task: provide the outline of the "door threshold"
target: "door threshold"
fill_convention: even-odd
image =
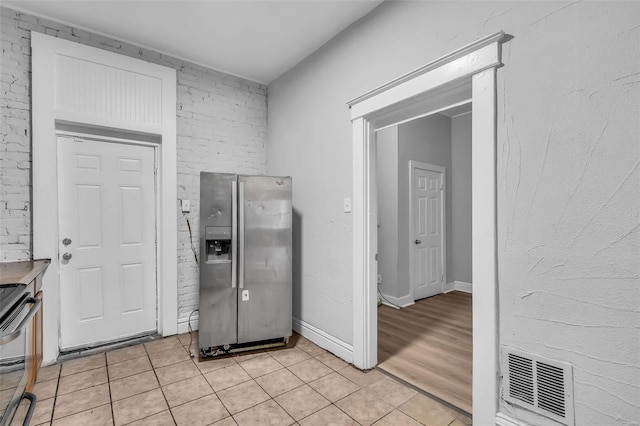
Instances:
[[[145,333],[140,335],[136,335],[115,341],[105,342],[81,347],[73,348],[64,351],[60,351],[56,363],[67,361],[78,358],[106,352],[126,347],[157,340],[163,338],[156,332],[151,333]]]
[[[378,366],[375,367],[376,370],[408,387],[421,394],[459,413],[472,418],[472,414],[428,392],[418,387],[395,375],[389,372]]]

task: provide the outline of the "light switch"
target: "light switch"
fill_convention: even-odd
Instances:
[[[184,199],[182,199],[181,202],[181,209],[183,213],[191,212],[190,211],[190,200]]]
[[[249,301],[249,290],[243,290],[242,293],[242,301]]]
[[[351,198],[344,198],[344,211],[345,213],[349,213],[352,211],[351,202]]]

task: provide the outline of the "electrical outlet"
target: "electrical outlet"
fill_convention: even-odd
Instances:
[[[378,285],[382,284],[382,276],[383,275],[379,274],[377,276],[377,284],[380,284]]]
[[[345,213],[349,213],[352,211],[351,202],[351,198],[344,198],[344,207],[343,209]]]
[[[181,209],[183,213],[191,212],[190,211],[190,200],[184,199],[182,199],[181,202]]]
[[[242,293],[242,301],[249,301],[249,290],[243,290]]]

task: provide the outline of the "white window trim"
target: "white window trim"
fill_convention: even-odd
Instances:
[[[58,258],[57,175],[56,120],[70,119],[67,113],[54,109],[54,60],[56,55],[61,54],[106,64],[126,70],[156,77],[161,80],[162,94],[162,124],[158,126],[119,126],[121,130],[150,133],[161,136],[159,172],[160,199],[158,215],[160,232],[158,236],[159,255],[157,260],[158,294],[158,332],[165,336],[177,333],[177,214],[175,203],[177,195],[176,132],[176,71],[172,69],[133,58],[38,33],[31,32],[32,58],[32,128],[33,246],[33,258],[51,258],[51,263],[43,279],[44,303],[44,364],[56,361],[59,351],[60,303],[59,299]],[[98,127],[100,122],[85,122],[79,123]]]
[[[501,43],[505,33],[497,32],[438,59],[349,102],[351,109],[353,152],[353,278],[354,285],[353,302],[353,363],[361,369],[373,368],[377,363],[376,257],[377,253],[377,204],[375,190],[375,128],[380,116],[393,114],[394,108],[410,104],[412,98],[426,96],[448,87],[454,87],[464,81],[471,81],[472,103],[472,175],[473,231],[472,266],[474,281],[473,294],[473,419],[476,424],[495,424],[499,398],[498,320],[496,189],[496,69],[501,66]],[[425,112],[409,109],[404,117],[396,117],[398,122]]]

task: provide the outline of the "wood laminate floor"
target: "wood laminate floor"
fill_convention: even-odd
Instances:
[[[472,298],[470,294],[455,291],[445,294],[441,294],[417,301],[414,305],[399,310],[383,305],[378,310],[378,367],[383,370],[469,413],[472,411]]]

